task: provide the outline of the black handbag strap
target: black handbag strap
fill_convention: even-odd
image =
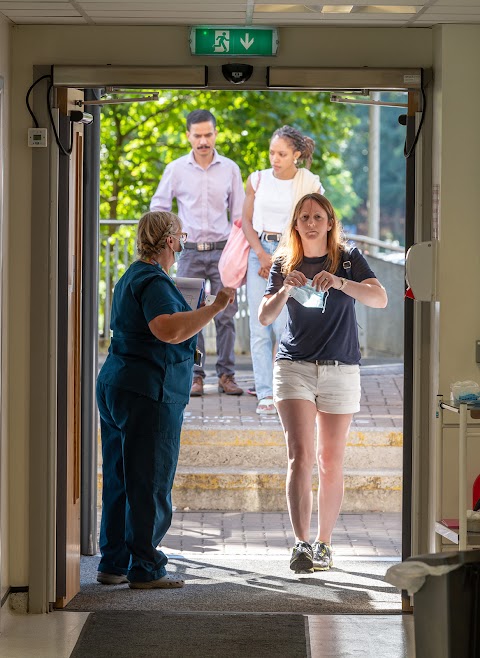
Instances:
[[[353,277],[351,269],[351,260],[350,260],[352,252],[356,245],[351,244],[347,244],[342,252],[342,265],[344,272],[345,278],[352,280]]]

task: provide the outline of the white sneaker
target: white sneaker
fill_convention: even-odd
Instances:
[[[97,574],[97,581],[102,584],[109,585],[116,585],[120,584],[129,583],[126,575],[119,574],[121,575],[116,574],[106,573],[98,571]]]
[[[167,574],[161,578],[155,580],[143,582],[129,582],[129,587],[133,589],[154,589],[159,588],[163,589],[176,588],[181,588],[185,586],[185,582],[182,578]]]
[[[257,414],[266,415],[275,415],[277,412],[276,407],[275,409],[273,398],[269,397],[260,400],[257,406],[256,411]]]

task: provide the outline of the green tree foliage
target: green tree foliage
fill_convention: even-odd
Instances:
[[[240,167],[244,181],[253,170],[269,167],[268,151],[270,138],[275,129],[285,124],[292,125],[315,140],[316,146],[311,170],[319,175],[329,197],[341,218],[350,218],[361,201],[354,190],[350,171],[345,167],[343,155],[358,120],[351,107],[331,104],[327,93],[243,91],[168,90],[161,92],[159,102],[133,103],[103,106],[101,136],[100,218],[120,220],[138,219],[146,212],[166,165],[173,160],[189,152],[190,146],[186,138],[186,115],[194,109],[208,109],[216,116],[219,133],[216,146],[219,152],[235,161]],[[113,284],[122,274],[135,257],[134,246],[135,227],[118,222],[118,226],[101,226],[100,273],[100,326],[106,335],[104,310],[111,297]]]
[[[268,152],[270,138],[275,129],[285,124],[291,125],[312,137],[317,142],[311,171],[319,174],[327,194],[342,218],[349,219],[361,201],[354,190],[351,172],[345,167],[344,153],[358,120],[350,106],[334,105],[329,102],[329,95],[324,93],[255,91],[242,91],[169,90],[161,92],[159,102],[136,103],[104,106],[102,112],[100,210],[102,219],[137,219],[147,210],[166,164],[188,152],[190,147],[186,138],[185,117],[193,109],[209,109],[216,116],[219,132],[217,147],[220,153],[234,160],[239,165],[245,182],[251,171],[269,167]]]

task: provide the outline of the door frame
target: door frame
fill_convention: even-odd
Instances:
[[[418,92],[420,88],[421,69],[392,69],[360,68],[338,69],[274,67],[257,67],[251,79],[242,85],[242,89],[305,91],[351,90],[368,89],[380,91],[403,91]],[[80,88],[98,88],[106,86],[148,88],[187,88],[198,87],[215,90],[220,89],[235,90],[231,83],[225,82],[220,65],[205,67],[146,67],[52,66],[54,86]],[[418,404],[413,408],[413,399],[421,400],[420,408],[428,408],[432,384],[429,375],[429,362],[427,349],[414,329],[415,318],[422,314],[422,332],[428,333],[428,315],[421,312],[421,305],[415,305],[405,325],[405,347],[412,346],[417,358],[406,373],[404,387],[411,413],[404,413],[404,465],[408,467],[403,482],[403,518],[408,519],[408,527],[401,528],[410,541],[404,542],[403,553],[404,558],[417,551],[418,546],[426,543],[423,536],[416,546],[412,546],[412,524],[424,516],[425,501],[412,498],[412,456],[414,448],[411,440],[419,434],[414,429],[421,421],[414,415],[418,409]],[[431,163],[431,151],[423,153],[422,170],[415,170],[415,160],[409,161],[414,173],[414,183],[407,186],[407,193],[414,196],[407,201],[409,211],[405,220],[409,222],[408,235],[428,232],[427,215],[415,202],[417,191],[425,189],[422,175]],[[31,573],[40,566],[38,557],[38,535],[35,539],[37,550],[31,553]],[[41,177],[38,166],[34,166],[33,176],[34,190],[39,188],[35,184],[37,177]],[[431,132],[431,120],[424,127],[419,140],[420,145],[427,128]],[[31,435],[35,435],[35,415],[32,408]],[[425,71],[423,84],[427,85],[431,78],[430,71]],[[31,486],[30,499],[35,498],[37,486]],[[421,370],[420,377],[414,377],[414,368]],[[31,581],[30,596],[37,585]],[[417,381],[423,381],[425,385],[419,387]],[[34,523],[31,515],[31,536]],[[422,423],[429,425],[430,421],[423,419]],[[41,536],[47,546],[47,536]],[[85,249],[95,247],[86,244]],[[418,531],[414,533],[418,541]],[[425,359],[417,357],[424,354]],[[32,363],[32,381],[34,368]],[[43,505],[48,502],[43,498]]]
[[[6,160],[4,151],[5,147],[4,137],[6,133],[5,120],[5,106],[4,77],[0,75],[0,335],[2,338],[0,340],[0,392],[3,392],[3,357],[4,351],[3,347],[5,334],[4,329],[3,297],[4,283],[4,241],[3,237],[4,233],[4,198],[5,178],[4,173]],[[0,404],[0,529],[3,528],[7,521],[4,508],[3,486],[6,481],[3,477],[6,467],[3,458],[3,441],[4,435],[2,430],[4,417],[3,410],[3,404]],[[4,546],[0,539],[0,610],[3,600],[4,592],[2,586],[2,558]],[[0,538],[6,536],[0,530]],[[1,395],[2,402],[7,396]]]

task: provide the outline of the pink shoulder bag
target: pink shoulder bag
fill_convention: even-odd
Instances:
[[[245,283],[248,261],[248,257],[250,246],[244,235],[242,228],[242,221],[240,217],[234,222],[226,244],[222,252],[218,265],[220,275],[223,285],[228,287],[237,288],[241,287]]]
[[[219,261],[218,267],[221,279],[224,286],[238,288],[245,284],[248,264],[248,255],[250,250],[250,246],[242,230],[242,219],[237,219],[233,224],[232,229]],[[257,191],[260,182],[261,172],[259,171],[258,181],[255,191]]]

